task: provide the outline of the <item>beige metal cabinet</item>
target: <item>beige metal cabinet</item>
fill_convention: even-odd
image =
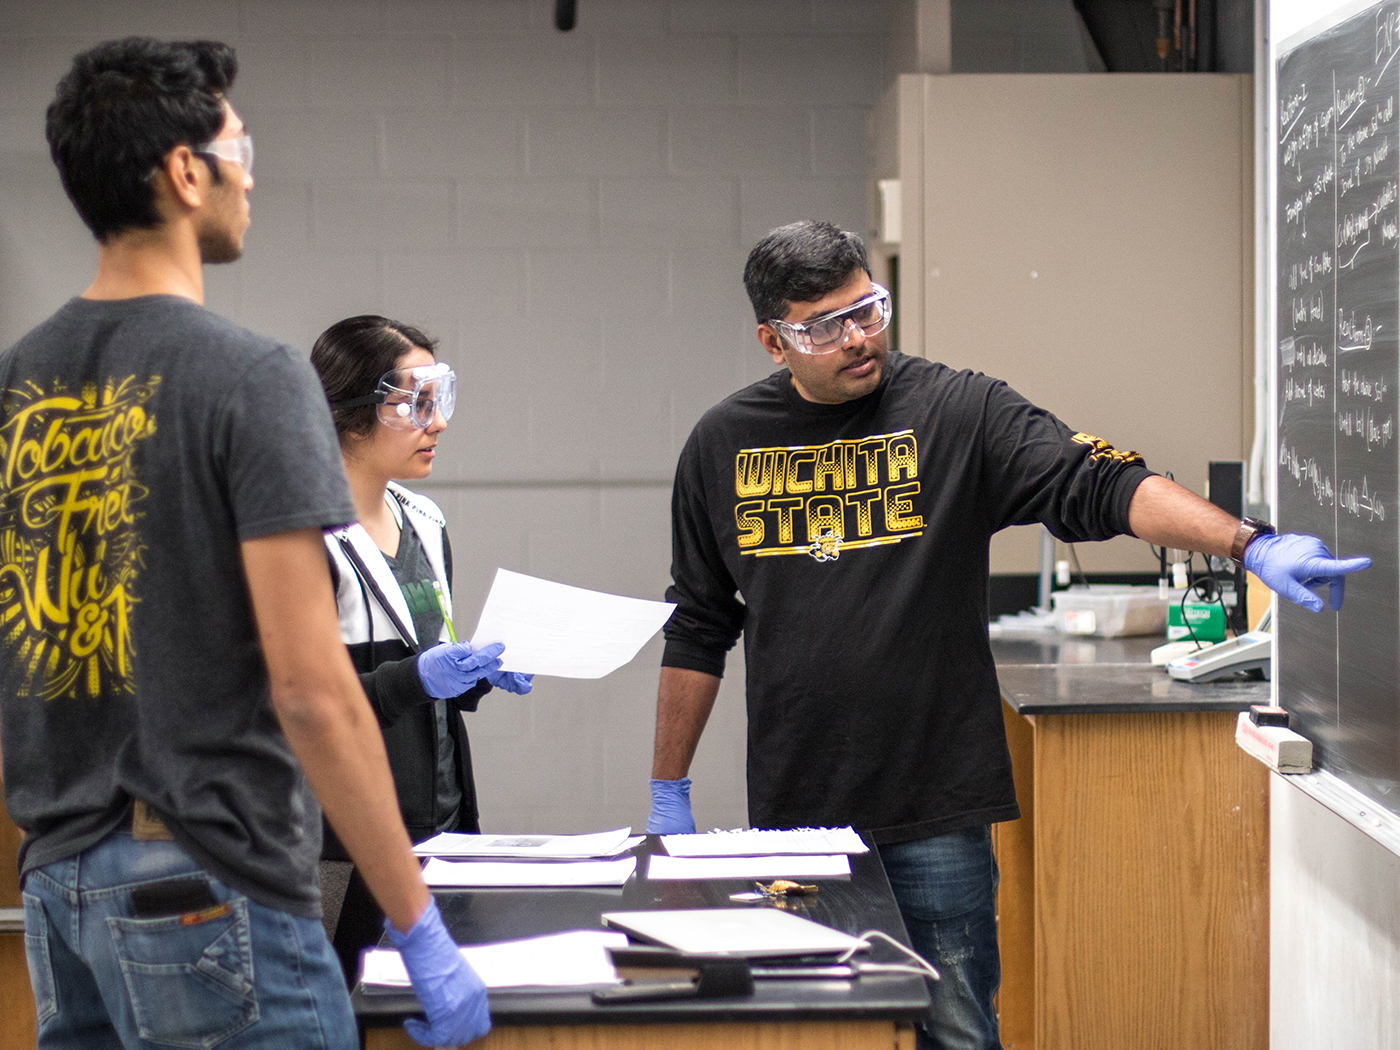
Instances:
[[[1203,494],[1208,460],[1244,458],[1251,420],[1246,405],[1253,370],[1252,87],[1248,75],[901,75],[872,115],[872,207],[877,178],[899,178],[902,192],[902,241],[878,248],[899,258],[898,340],[902,350],[998,376],[1076,428],[1142,453],[1150,465]],[[1151,571],[1155,566],[1145,543],[1120,538],[1078,550],[1088,571]],[[993,572],[1034,572],[1038,538],[1032,528],[1004,532],[993,545]]]

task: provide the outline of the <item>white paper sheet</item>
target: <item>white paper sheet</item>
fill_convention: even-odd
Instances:
[[[500,861],[451,861],[433,857],[424,866],[423,875],[428,887],[444,888],[543,887],[622,886],[636,869],[636,857],[628,857],[610,860],[560,862]]]
[[[640,841],[640,837],[631,837],[629,827],[605,832],[577,835],[476,834],[442,833],[414,846],[414,852],[420,856],[436,856],[453,858],[480,857],[503,857],[545,859],[577,859],[610,857],[628,848],[627,843]]]
[[[709,857],[796,854],[860,854],[868,852],[868,847],[850,826],[837,828],[793,829],[789,830],[743,829],[684,835],[665,835],[660,838],[667,851],[672,857]]]
[[[599,678],[628,663],[667,620],[676,606],[670,603],[647,601],[573,587],[505,570],[498,569],[470,644],[475,648],[494,642],[504,643],[503,670],[576,678]]]
[[[526,987],[560,987],[616,984],[620,981],[605,948],[626,946],[629,938],[622,931],[580,930],[525,939],[461,947],[460,951],[490,989]],[[411,987],[399,951],[377,948],[363,953],[361,979],[366,986],[383,989]]]
[[[676,857],[652,855],[648,863],[648,878],[652,880],[762,879],[788,878],[793,879],[850,875],[850,865],[846,854],[819,856],[713,857]]]

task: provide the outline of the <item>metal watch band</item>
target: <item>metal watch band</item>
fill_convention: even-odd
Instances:
[[[1254,518],[1243,518],[1240,523],[1233,538],[1230,554],[1230,558],[1238,564],[1243,565],[1244,553],[1250,542],[1260,535],[1267,535],[1275,533],[1275,529],[1272,524]]]

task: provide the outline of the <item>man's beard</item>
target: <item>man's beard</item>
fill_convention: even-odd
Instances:
[[[239,239],[230,230],[219,228],[206,228],[199,231],[197,243],[202,263],[207,264],[231,263],[242,257],[243,249]]]
[[[233,186],[227,182],[214,188],[216,196],[215,206],[197,232],[197,244],[203,264],[229,263],[238,260],[243,252],[242,240],[239,229],[242,225],[238,196]]]

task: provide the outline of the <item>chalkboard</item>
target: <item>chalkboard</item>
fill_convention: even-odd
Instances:
[[[1396,432],[1400,377],[1400,40],[1400,1],[1367,7],[1279,52],[1277,64],[1275,167],[1277,268],[1276,381],[1277,523],[1282,530],[1320,535],[1339,556],[1368,555],[1374,567],[1349,579],[1341,613],[1313,614],[1279,601],[1277,676],[1280,702],[1291,711],[1295,728],[1313,741],[1316,764],[1394,813],[1400,813],[1400,445]]]

